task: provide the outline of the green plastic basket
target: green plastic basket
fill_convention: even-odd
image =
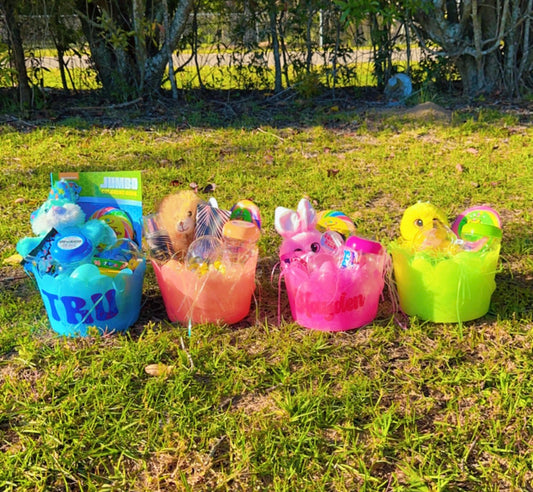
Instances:
[[[488,311],[492,294],[496,288],[495,277],[497,269],[500,247],[500,241],[494,241],[490,248],[484,251],[465,251],[452,256],[442,254],[435,256],[423,251],[415,252],[395,242],[389,244],[389,250],[392,256],[395,278],[402,310],[408,315],[435,322],[464,322],[484,316]]]

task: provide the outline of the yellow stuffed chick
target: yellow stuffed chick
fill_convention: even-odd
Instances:
[[[436,251],[442,251],[455,252],[455,236],[447,224],[447,219],[443,211],[429,202],[419,202],[405,210],[400,225],[400,231],[403,243],[411,247],[416,250],[432,249]]]

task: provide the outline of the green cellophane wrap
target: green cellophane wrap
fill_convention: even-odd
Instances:
[[[411,248],[394,241],[388,247],[393,259],[394,274],[402,310],[408,315],[435,322],[463,322],[478,318],[486,314],[489,308],[492,294],[495,289],[495,276],[497,269],[500,247],[500,241],[495,241],[483,251],[462,251],[454,255],[422,251],[414,252]]]

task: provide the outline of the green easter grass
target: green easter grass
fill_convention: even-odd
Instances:
[[[135,113],[126,121],[111,112],[103,123],[77,118],[35,126],[0,125],[1,198],[0,253],[0,490],[304,490],[367,491],[376,490],[526,490],[533,482],[533,377],[532,262],[533,130],[515,116],[486,110],[456,111],[449,123],[409,119],[396,114],[294,104],[274,114],[256,106],[229,121],[222,116],[226,108],[212,104],[186,106],[164,122],[137,123]],[[51,332],[39,293],[21,268],[8,262],[20,237],[31,234],[29,215],[46,198],[51,170],[142,170],[145,214],[154,210],[160,197],[195,183],[216,185],[213,194],[223,208],[244,197],[254,200],[263,213],[256,297],[248,318],[234,326],[197,325],[189,335],[186,327],[168,322],[151,267],[147,271],[140,319],[126,334],[62,340]],[[489,313],[481,319],[460,325],[430,323],[411,318],[405,328],[397,325],[385,299],[373,324],[354,331],[333,334],[309,331],[293,323],[283,291],[280,299],[281,321],[278,317],[277,275],[270,279],[280,241],[273,227],[274,208],[279,205],[293,208],[306,195],[317,209],[340,209],[353,218],[360,234],[387,243],[397,236],[402,210],[418,200],[428,200],[443,208],[451,220],[469,205],[488,204],[502,215],[503,233],[500,267]],[[153,376],[144,371],[150,363],[174,367],[169,373]]]

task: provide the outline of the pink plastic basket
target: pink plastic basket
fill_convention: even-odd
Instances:
[[[383,272],[386,253],[382,251],[378,254],[367,254],[357,268],[338,268],[314,271],[310,273],[298,262],[282,263],[282,275],[285,281],[289,301],[292,315],[295,321],[302,326],[311,329],[325,331],[344,331],[354,329],[365,325],[373,321],[377,313],[379,301],[384,285],[384,276]]]

